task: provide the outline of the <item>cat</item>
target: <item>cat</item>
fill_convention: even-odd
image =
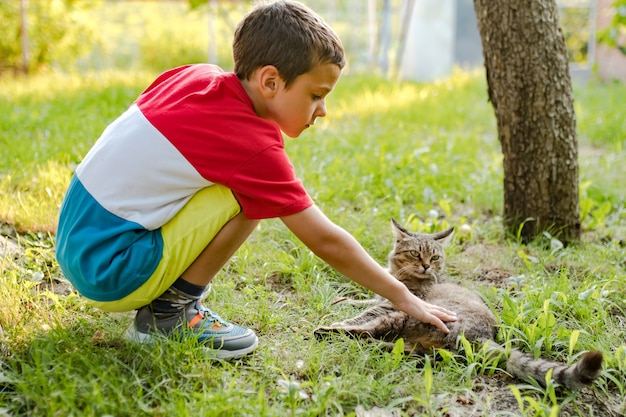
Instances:
[[[577,390],[591,383],[599,376],[602,366],[602,352],[588,351],[575,365],[569,366],[562,363],[534,357],[512,348],[507,355],[504,347],[495,342],[497,318],[478,294],[462,286],[445,281],[442,273],[445,265],[444,246],[450,241],[454,228],[433,234],[412,233],[392,218],[392,228],[395,234],[395,244],[388,257],[388,270],[397,279],[407,286],[411,292],[425,301],[457,312],[458,321],[447,323],[450,333],[446,335],[433,325],[421,322],[394,308],[389,301],[379,296],[373,299],[352,302],[357,305],[373,305],[358,316],[313,330],[318,339],[331,333],[342,332],[352,336],[379,339],[390,348],[397,339],[403,338],[406,353],[425,354],[437,348],[444,348],[451,351],[457,351],[457,340],[462,335],[472,343],[486,345],[490,355],[500,355],[500,365],[506,360],[506,370],[513,376],[524,380],[533,379],[545,387],[546,373],[552,368],[552,379],[570,390]]]

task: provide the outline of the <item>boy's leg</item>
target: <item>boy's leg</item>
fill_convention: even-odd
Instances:
[[[148,341],[156,334],[162,333],[183,332],[190,335],[214,350],[215,357],[225,359],[240,357],[254,350],[258,344],[258,338],[252,330],[229,323],[201,304],[201,297],[206,287],[214,277],[255,228],[259,221],[249,221],[243,213],[239,213],[224,226],[190,266],[185,271],[165,292],[150,304],[138,310],[134,325],[134,338],[143,341]]]
[[[171,223],[163,227],[163,237],[165,244],[164,256],[162,268],[157,274],[165,277],[156,279],[161,282],[169,282],[160,296],[154,295],[151,302],[138,310],[134,324],[129,331],[128,336],[139,341],[150,341],[155,335],[175,333],[192,336],[213,349],[216,357],[225,359],[242,356],[257,348],[257,338],[253,331],[227,322],[200,304],[203,292],[208,284],[252,232],[259,222],[247,219],[239,210],[238,205],[230,193],[217,190],[207,190],[191,200],[181,212]],[[228,217],[219,214],[217,223],[208,218],[207,210],[211,210],[212,215],[216,209],[216,205],[226,207],[218,210]],[[186,257],[190,260],[181,268],[179,260]],[[197,243],[204,239],[206,246],[198,248]],[[198,227],[202,222],[211,224]],[[235,204],[234,213],[230,207]]]
[[[206,287],[214,277],[255,229],[259,221],[247,219],[241,211],[223,227],[195,261],[185,270],[181,277],[185,281],[194,285]]]

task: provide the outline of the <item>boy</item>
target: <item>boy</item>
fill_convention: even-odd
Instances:
[[[80,293],[104,311],[138,311],[127,336],[141,342],[172,333],[197,338],[216,357],[226,359],[243,356],[258,347],[257,335],[251,330],[230,323],[201,304],[202,294],[212,279],[254,229],[260,219],[278,217],[313,252],[343,274],[393,302],[397,308],[448,333],[443,321],[455,321],[454,313],[419,300],[372,259],[352,236],[326,218],[309,197],[286,155],[281,131],[294,139],[326,113],[325,99],[337,82],[345,62],[343,47],[335,32],[311,10],[297,2],[283,1],[255,7],[240,23],[233,39],[234,73],[227,73],[210,64],[192,65],[172,69],[159,76],[118,119],[108,126],[77,168],[61,207],[57,237],[57,258],[64,273]]]

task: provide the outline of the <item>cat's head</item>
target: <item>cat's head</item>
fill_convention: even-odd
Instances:
[[[393,248],[388,257],[388,266],[391,273],[401,281],[407,281],[413,279],[433,279],[436,281],[438,275],[443,271],[445,264],[445,258],[444,247],[450,242],[454,229],[453,227],[444,231],[433,234],[414,233],[409,231],[401,225],[394,219],[392,219],[392,228],[395,234],[395,243]]]

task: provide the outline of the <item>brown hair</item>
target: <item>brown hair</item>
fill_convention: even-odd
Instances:
[[[244,17],[235,31],[233,45],[234,71],[241,80],[248,79],[256,69],[268,65],[275,65],[288,88],[298,76],[311,70],[315,65],[329,63],[338,65],[342,69],[345,65],[345,56],[342,44],[338,36],[328,24],[312,10],[298,2],[281,0],[267,4],[258,5]]]

